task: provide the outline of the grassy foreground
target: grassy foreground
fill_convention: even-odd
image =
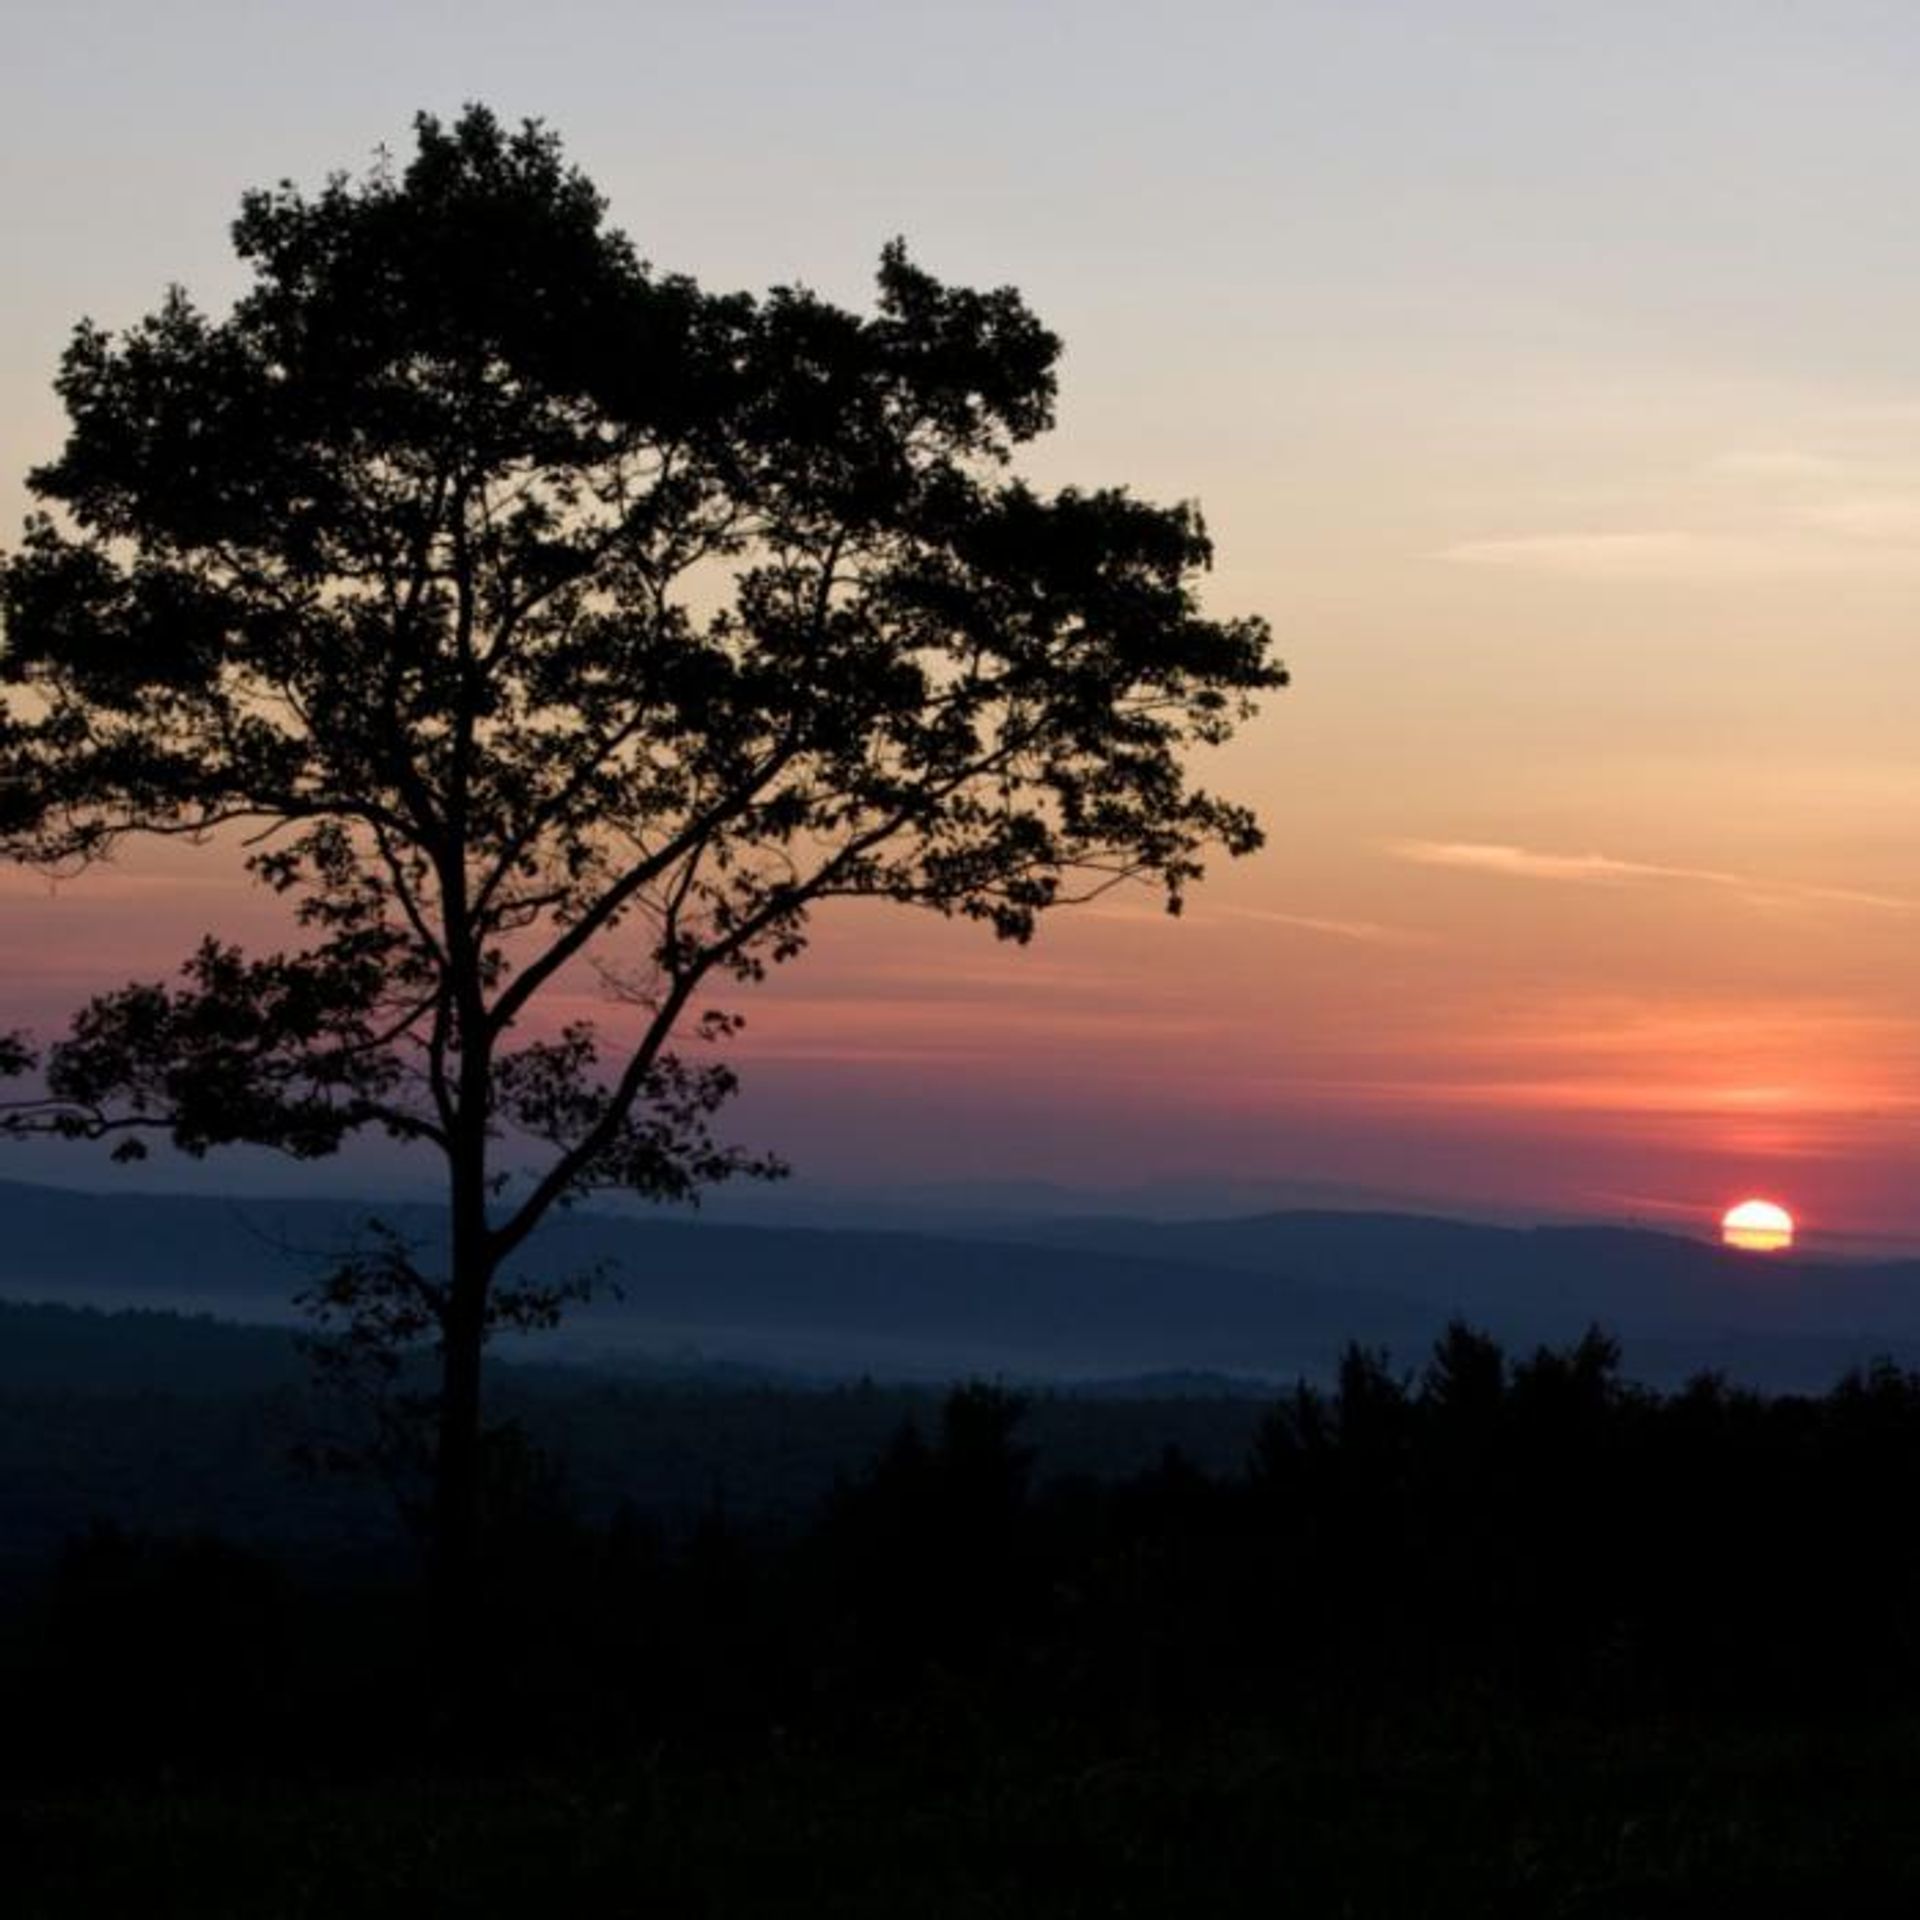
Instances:
[[[1009,1915],[1632,1915],[1700,1913],[1911,1914],[1920,1898],[1920,1730],[1548,1726],[1482,1723],[1220,1728],[1093,1745],[1070,1729],[1003,1731],[952,1702],[827,1745],[779,1739],[720,1764],[662,1750],[616,1765],[518,1778],[403,1777],[346,1787],[143,1786],[10,1804],[3,1835],[10,1910],[21,1920],[135,1913],[257,1920],[367,1914],[518,1915],[977,1917]]]
[[[583,1521],[534,1450],[508,1448],[467,1639],[450,1647],[411,1582],[359,1571],[323,1582],[236,1542],[98,1529],[64,1547],[39,1589],[0,1619],[0,1908],[25,1920],[347,1916],[1055,1916],[1420,1916],[1893,1915],[1920,1911],[1920,1377],[1880,1367],[1815,1400],[1763,1400],[1707,1378],[1666,1399],[1620,1385],[1603,1336],[1510,1365],[1490,1341],[1456,1328],[1416,1385],[1356,1350],[1331,1394],[1303,1388],[1269,1410],[1240,1472],[1208,1472],[1171,1449],[1145,1474],[1039,1478],[1018,1398],[978,1384],[952,1392],[932,1433],[903,1425],[863,1475],[842,1478],[805,1526],[743,1531],[717,1511],[681,1535],[640,1513]]]

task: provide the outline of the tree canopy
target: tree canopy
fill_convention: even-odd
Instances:
[[[736,1024],[713,1000],[802,951],[813,910],[833,897],[879,898],[969,918],[1022,942],[1044,912],[1129,880],[1152,884],[1175,910],[1210,846],[1241,855],[1261,841],[1250,811],[1189,782],[1189,750],[1220,743],[1283,676],[1262,620],[1206,618],[1195,591],[1211,550],[1197,509],[1144,503],[1121,489],[1040,493],[1011,472],[1014,449],[1051,425],[1059,344],[1013,291],[947,287],[890,244],[867,315],[798,288],[720,295],[644,264],[550,131],[470,108],[450,125],[422,115],[407,164],[247,194],[232,234],[251,284],[223,318],[176,291],[132,329],[77,328],[56,382],[71,421],[65,450],[29,477],[41,507],[0,569],[0,849],[52,871],[86,866],[134,834],[211,838],[296,909],[303,943],[255,956],[210,935],[174,982],[139,983],[83,1006],[10,1124],[131,1142],[158,1128],[191,1153],[242,1140],[318,1156],[372,1126],[445,1155],[454,1228],[443,1271],[406,1266],[404,1281],[447,1353],[451,1424],[469,1423],[496,1273],[551,1207],[598,1185],[672,1197],[761,1163],[709,1131],[732,1075],[671,1043]],[[546,1014],[541,996],[585,965],[629,1008],[619,1043]],[[502,1176],[539,1152],[524,1185]]]

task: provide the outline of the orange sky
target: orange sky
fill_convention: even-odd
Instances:
[[[46,25],[0,85],[0,155],[25,179],[57,128],[83,113],[99,137],[0,217],[15,296],[0,319],[0,527],[17,520],[20,474],[59,430],[46,382],[72,319],[130,320],[177,277],[214,302],[233,285],[221,231],[242,186],[356,163],[421,105],[546,113],[652,258],[723,285],[798,277],[854,301],[889,233],[953,278],[1015,282],[1068,342],[1060,426],[1028,471],[1202,501],[1219,545],[1212,609],[1268,615],[1297,681],[1204,775],[1260,807],[1272,845],[1201,891],[1177,926],[1124,903],[1057,919],[1028,953],[898,913],[836,915],[811,955],[752,1005],[743,1124],[835,1179],[1030,1173],[1117,1184],[1182,1172],[1323,1177],[1614,1216],[1703,1221],[1749,1190],[1772,1193],[1831,1231],[1920,1233],[1920,1008],[1920,252],[1911,235],[1920,23],[1862,0],[1799,15],[1722,5],[1562,9],[1478,0],[1456,7],[999,5],[925,15],[846,0],[791,16],[740,0],[678,10],[670,85],[628,11],[558,0],[534,35],[523,11],[477,4],[455,55],[424,6],[384,7],[380,72],[348,57],[368,19],[310,30],[223,4],[158,36],[145,12],[114,0],[87,29]],[[0,878],[0,956],[13,1006],[34,1014],[167,956],[245,909],[173,856],[65,889]]]

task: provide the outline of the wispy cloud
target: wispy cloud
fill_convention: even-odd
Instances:
[[[1389,843],[1388,850],[1398,858],[1420,864],[1495,873],[1525,879],[1613,884],[1642,879],[1702,879],[1718,881],[1728,877],[1714,872],[1626,860],[1595,852],[1573,854],[1544,852],[1509,844],[1406,840]]]
[[[1208,910],[1209,916],[1273,925],[1358,943],[1403,946],[1431,944],[1433,936],[1421,931],[1368,921],[1297,914],[1273,910],[1235,906],[1216,906]]]
[[[1413,839],[1387,843],[1386,850],[1396,858],[1424,865],[1465,870],[1535,881],[1614,886],[1641,883],[1687,883],[1738,891],[1759,905],[1780,902],[1821,902],[1906,914],[1920,912],[1920,899],[1864,890],[1771,880],[1737,872],[1624,859],[1598,852],[1567,853],[1547,852],[1504,843],[1446,842]]]
[[[1787,446],[1734,448],[1715,455],[1705,463],[1705,471],[1710,477],[1769,482],[1816,482],[1848,477],[1854,470],[1854,464],[1828,453]]]
[[[1920,462],[1912,456],[1910,421],[1899,446],[1834,443],[1812,446],[1765,444],[1723,450],[1685,470],[1647,476],[1639,488],[1616,498],[1617,510],[1634,498],[1644,524],[1624,527],[1578,526],[1471,538],[1450,543],[1427,556],[1450,564],[1617,581],[1728,581],[1839,573],[1906,573],[1920,566]]]
[[[1908,546],[1920,545],[1920,490],[1849,493],[1807,508],[1803,517],[1813,526],[1849,540]]]
[[[1857,570],[1864,562],[1857,546],[1826,545],[1804,537],[1765,538],[1670,529],[1614,532],[1577,532],[1469,540],[1438,549],[1431,557],[1451,564],[1544,572],[1584,578],[1623,580],[1740,579],[1775,575]],[[1893,563],[1895,555],[1879,551],[1872,562],[1882,568]]]
[[[1432,945],[1434,936],[1424,931],[1358,919],[1302,914],[1245,906],[1210,904],[1186,909],[1181,920],[1187,927],[1212,925],[1227,920],[1263,924],[1338,940],[1390,946]],[[1107,906],[1087,908],[1080,917],[1141,924],[1146,923],[1165,924],[1165,913],[1133,907]]]
[[[1499,1022],[1426,1040],[1422,1050],[1435,1058],[1471,1058],[1509,1065],[1529,1056],[1556,1055],[1593,1062],[1631,1059],[1720,1064],[1740,1060],[1750,1076],[1779,1078],[1781,1063],[1871,1061],[1887,1072],[1891,1084],[1905,1090],[1915,1087],[1914,1064],[1920,1061],[1920,1022],[1904,1011],[1847,998],[1670,996],[1649,999],[1623,994],[1575,992],[1500,1011]]]
[[[1288,1095],[1312,1098],[1319,1107],[1395,1115],[1449,1113],[1478,1125],[1533,1127],[1545,1121],[1696,1149],[1706,1140],[1719,1152],[1748,1156],[1838,1155],[1920,1123],[1920,1021],[1901,1009],[1842,997],[1724,999],[1697,995],[1643,1000],[1627,994],[1554,993],[1394,1036],[1399,1052],[1367,1064],[1350,1056],[1339,1073],[1289,1074]]]

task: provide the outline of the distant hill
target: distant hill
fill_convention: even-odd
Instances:
[[[108,1310],[52,1304],[0,1301],[0,1393],[231,1395],[299,1386],[306,1378],[306,1367],[289,1331],[151,1309]]]
[[[0,1395],[227,1397],[308,1390],[314,1382],[309,1360],[297,1344],[296,1329],[151,1308],[120,1309],[0,1299]],[[635,1387],[735,1391],[808,1384],[772,1370],[707,1359],[696,1353],[618,1352],[604,1369],[543,1362],[538,1344],[501,1357],[514,1391],[571,1393],[617,1383]]]
[[[1920,1365],[1920,1261],[1865,1265],[1743,1255],[1671,1235],[1609,1228],[1508,1228],[1408,1214],[1298,1211],[1221,1221],[1072,1220],[1028,1223],[1019,1238],[744,1227],[584,1212],[561,1217],[531,1243],[530,1269],[551,1277],[598,1270],[612,1287],[524,1352],[542,1358],[642,1369],[689,1360],[817,1376],[939,1380],[972,1373],[1067,1382],[1189,1375],[1273,1381],[1326,1373],[1350,1339],[1389,1349],[1399,1365],[1416,1366],[1448,1317],[1463,1316],[1511,1344],[1566,1341],[1597,1320],[1624,1340],[1628,1373],[1661,1384],[1713,1366],[1760,1387],[1822,1389],[1847,1367],[1882,1353]],[[0,1185],[0,1295],[109,1307],[164,1307],[287,1324],[291,1297],[364,1231],[370,1207],[341,1201],[247,1202]],[[395,1229],[436,1239],[441,1217],[432,1207],[380,1208]]]
[[[1153,1221],[1202,1221],[1298,1210],[1459,1215],[1528,1225],[1567,1217],[1550,1210],[1449,1205],[1431,1196],[1331,1180],[1198,1178],[1147,1182],[1117,1190],[1076,1187],[1048,1181],[1015,1179],[903,1183],[864,1187],[819,1182],[740,1183],[711,1191],[700,1206],[700,1219],[729,1225],[956,1234],[1018,1241],[1031,1222],[1118,1216]]]
[[[1099,1250],[1247,1273],[1283,1273],[1316,1287],[1381,1290],[1508,1330],[1511,1337],[1560,1339],[1596,1318],[1624,1337],[1726,1332],[1814,1338],[1920,1340],[1920,1261],[1859,1262],[1745,1253],[1669,1233],[1601,1226],[1506,1227],[1413,1214],[1291,1211],[1230,1220],[1166,1223],[1114,1218],[1039,1223],[1026,1236],[1035,1243],[1083,1251]]]
[[[1335,1291],[1108,1252],[902,1234],[744,1228],[577,1212],[557,1218],[533,1243],[531,1269],[550,1276],[599,1271],[608,1283],[600,1298],[570,1314],[563,1334],[540,1340],[541,1355],[582,1360],[680,1352],[818,1374],[941,1380],[968,1373],[1074,1378],[1215,1369],[1279,1379],[1324,1370],[1359,1317],[1383,1339],[1411,1350],[1429,1338],[1431,1314],[1420,1305],[1350,1287]],[[364,1233],[369,1209],[342,1202],[238,1202],[184,1196],[102,1195],[0,1184],[0,1294],[99,1306],[158,1305],[263,1321],[292,1321],[291,1296]],[[382,1208],[395,1230],[436,1238],[441,1217],[433,1208]]]

